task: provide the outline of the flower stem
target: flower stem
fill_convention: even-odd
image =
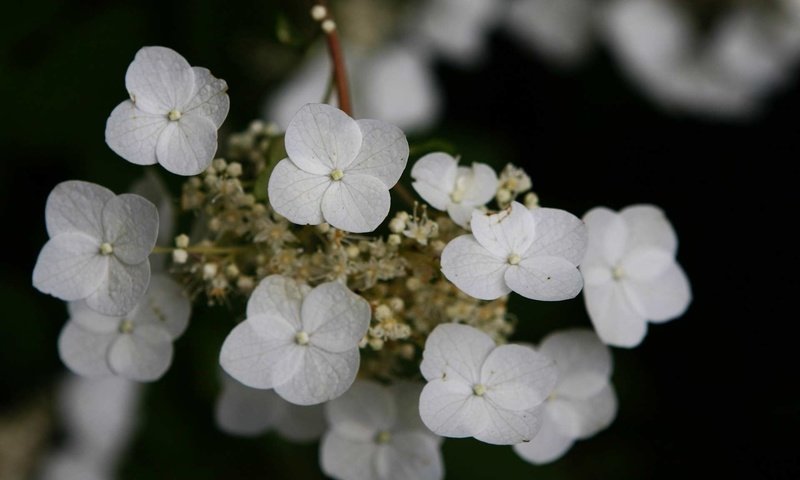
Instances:
[[[205,246],[198,246],[190,246],[182,249],[189,253],[204,254],[221,254],[236,253],[246,249],[249,246],[233,246],[227,247]],[[155,246],[151,253],[156,254],[164,254],[171,253],[178,248],[171,247]]]
[[[325,34],[329,53],[333,66],[333,76],[335,81],[339,108],[347,114],[353,117],[353,112],[350,98],[346,67],[337,27],[327,0],[316,0],[315,5],[320,6],[325,8],[325,16],[319,20],[323,31]]]

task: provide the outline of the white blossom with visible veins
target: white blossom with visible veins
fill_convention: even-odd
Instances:
[[[207,68],[192,67],[180,54],[166,47],[141,47],[128,69],[125,80],[130,99],[123,102],[114,109],[107,121],[105,133],[106,142],[112,150],[125,159],[139,165],[160,164],[170,172],[180,175],[196,175],[205,170],[211,162],[217,149],[217,131],[227,116],[229,109],[229,100],[226,82],[213,76]]]
[[[472,234],[459,236],[448,243],[442,253],[441,260],[442,271],[447,278],[464,292],[478,299],[493,300],[514,291],[528,298],[553,301],[572,298],[580,292],[583,283],[577,267],[584,255],[586,247],[586,228],[582,221],[566,211],[548,208],[536,208],[529,210],[517,202],[513,202],[508,208],[495,214],[473,212],[471,222]]]

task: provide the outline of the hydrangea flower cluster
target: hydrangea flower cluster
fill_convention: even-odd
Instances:
[[[163,211],[136,194],[117,195],[98,185],[73,180],[57,185],[46,204],[47,241],[32,274],[34,287],[68,302],[69,319],[59,339],[59,353],[70,370],[85,376],[116,376],[145,383],[162,377],[172,360],[172,344],[188,326],[191,300],[203,299],[210,305],[228,304],[235,297],[248,300],[244,317],[219,344],[223,388],[215,409],[218,426],[231,435],[254,436],[273,429],[293,441],[321,439],[320,460],[324,473],[339,479],[440,479],[445,470],[440,449],[443,437],[472,437],[487,444],[510,445],[525,459],[538,464],[559,458],[575,440],[589,437],[609,425],[616,413],[609,345],[633,346],[641,340],[647,321],[663,321],[681,314],[691,298],[687,279],[675,261],[676,237],[665,217],[656,207],[635,206],[616,214],[606,209],[593,210],[582,220],[563,210],[541,207],[525,171],[510,164],[498,175],[487,163],[458,166],[458,157],[435,151],[416,160],[410,173],[421,204],[399,183],[409,157],[409,144],[401,129],[379,120],[354,119],[344,111],[323,103],[302,105],[284,133],[259,121],[230,138],[226,156],[216,158],[216,132],[229,110],[225,83],[165,47],[146,47],[138,52],[125,77],[131,98],[116,108],[107,122],[106,141],[114,151],[135,164],[161,163],[169,172],[188,176],[180,197],[180,210],[194,218],[193,229],[155,247],[159,232],[173,232],[171,205],[160,188],[146,188]],[[537,347],[509,342],[516,326],[506,308],[511,291],[534,301],[559,301],[577,297],[584,285],[587,308],[597,331],[571,330],[550,335]],[[313,13],[327,35],[335,34],[335,25],[322,6]],[[392,189],[408,204],[389,218]],[[150,279],[150,255],[169,254],[157,263],[159,272]]]

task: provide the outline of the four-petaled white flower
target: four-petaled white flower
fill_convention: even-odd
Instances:
[[[498,183],[498,177],[492,168],[482,163],[473,163],[471,167],[459,167],[457,159],[445,153],[438,152],[425,155],[416,162],[412,168],[411,175],[414,180],[412,186],[422,198],[437,210],[446,211],[454,222],[462,227],[467,228],[474,210],[484,205],[494,198]]]
[[[548,208],[536,208],[529,210],[516,201],[510,207],[495,214],[473,213],[471,222],[472,234],[459,236],[448,243],[442,253],[441,262],[442,271],[447,278],[464,292],[476,298],[489,300],[498,298],[513,291],[528,298],[539,300],[562,300],[572,298],[580,292],[583,282],[577,267],[584,255],[587,243],[586,227],[580,220],[566,211]]]
[[[420,420],[418,405],[422,386],[418,384],[400,383],[386,387],[370,381],[357,381],[343,396],[324,405],[330,428],[323,438],[320,449],[320,460],[323,471],[331,477],[342,480],[435,480],[443,477],[443,468],[440,450],[441,438],[431,433]]]
[[[286,131],[285,144],[288,157],[277,164],[269,179],[268,192],[270,203],[277,212],[296,224],[319,224],[326,222],[337,228],[351,232],[363,233],[375,230],[386,217],[390,207],[389,189],[397,183],[406,165],[409,149],[405,134],[396,127],[378,120],[354,120],[338,109],[325,104],[309,104],[302,107],[291,121]]]
[[[115,195],[109,190],[96,184],[80,181],[66,181],[57,185],[48,197],[45,213],[46,226],[50,239],[40,252],[33,274],[33,285],[41,291],[66,301],[85,300],[90,308],[108,315],[124,315],[133,309],[145,293],[150,279],[150,266],[148,258],[156,242],[159,221],[156,207],[140,196],[132,194]]]
[[[84,301],[69,303],[70,320],[63,327],[58,343],[59,353],[64,363],[75,373],[87,376],[116,375],[135,381],[152,381],[162,377],[171,363],[173,352],[172,342],[184,332],[188,324],[191,304],[179,285],[164,274],[153,275],[147,294],[135,309],[125,316],[107,316],[89,309]]]
[[[530,442],[517,444],[513,448],[521,457],[535,464],[542,464],[556,460],[569,450],[575,440],[588,438],[610,425],[616,415],[617,403],[615,392],[609,381],[612,369],[612,359],[610,351],[592,331],[576,329],[553,333],[543,340],[539,352],[554,361],[558,374],[558,381],[552,393],[544,402],[541,429]]]
[[[671,225],[661,210],[653,205],[634,205],[624,209],[619,213],[600,207],[591,210],[584,217],[589,233],[589,247],[581,267],[585,283],[584,298],[589,315],[600,338],[607,344],[622,347],[633,347],[639,344],[647,333],[647,321],[661,323],[682,315],[691,301],[691,291],[688,279],[676,260],[677,238]]]
[[[296,442],[306,442],[316,440],[324,433],[326,426],[322,405],[300,406],[286,401],[270,389],[256,389],[244,385],[223,372],[223,389],[217,400],[215,412],[216,423],[221,430],[232,435],[251,437],[263,434],[273,429],[286,439]]]
[[[472,327],[456,324],[439,324],[427,339],[420,368],[428,383],[422,391],[419,406],[422,420],[434,433],[447,437],[474,437],[483,442],[495,444],[514,444],[531,440],[539,429],[541,405],[551,392],[556,382],[556,368],[550,360],[530,347],[515,345],[496,346],[494,341],[485,333]]]
[[[217,131],[227,116],[229,109],[229,100],[226,82],[213,76],[207,68],[193,67],[178,53],[166,47],[141,47],[128,69],[125,80],[130,99],[123,102],[114,109],[107,121],[105,133],[106,142],[112,150],[125,159],[135,164],[148,165],[159,163],[170,172],[180,175],[196,175],[206,169],[212,161],[217,148]]]
[[[220,363],[227,373],[247,386],[264,389],[274,388],[281,397],[296,405],[310,405],[324,402],[342,395],[354,381],[360,362],[358,343],[366,333],[371,317],[371,310],[368,302],[341,284],[334,282],[325,283],[311,289],[279,274],[264,278],[248,300],[246,320],[235,327],[225,340],[220,355]]]

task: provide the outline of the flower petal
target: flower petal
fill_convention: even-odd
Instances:
[[[380,225],[389,213],[391,199],[388,189],[382,181],[372,176],[353,174],[345,174],[340,181],[331,182],[330,186],[323,196],[321,206],[324,219],[332,226],[349,232],[358,233],[372,232]]]
[[[581,264],[587,266],[602,265],[611,267],[617,264],[625,252],[629,231],[625,221],[621,216],[605,207],[596,207],[585,214],[583,220],[587,228],[588,240],[587,251],[584,259]]]
[[[186,105],[181,110],[184,115],[198,115],[209,119],[218,128],[222,125],[229,111],[230,103],[229,97],[226,92],[228,88],[227,84],[224,80],[214,77],[208,69],[201,67],[191,67],[194,73],[195,87],[195,91],[192,97]]]
[[[528,209],[518,202],[512,202],[511,206],[495,214],[487,214],[480,212],[474,212],[470,225],[477,241],[492,254],[504,260],[513,254],[522,256],[530,247],[534,240],[537,233],[535,223]]]
[[[423,388],[420,398],[419,408],[422,421],[434,433],[445,437],[458,438],[470,437],[481,431],[489,421],[488,413],[483,405],[485,399],[473,394],[472,386],[465,383],[447,380],[437,379],[431,381]]]
[[[193,72],[188,62],[179,54],[173,50],[165,47],[155,46],[141,48],[136,54],[126,73],[126,87],[131,96],[131,100],[141,109],[149,113],[158,113],[165,114],[173,109],[179,108],[186,104],[194,90],[195,81]]]
[[[323,437],[320,447],[320,462],[323,472],[328,476],[335,478],[353,480],[371,480],[379,478],[375,469],[374,457],[379,447],[374,442],[355,441],[337,434],[334,430],[330,430]]]
[[[554,361],[558,372],[558,383],[555,388],[555,392],[559,395],[564,395],[575,398],[584,398],[594,395],[607,385],[612,371],[612,359],[610,350],[602,342],[593,331],[582,329],[571,329],[550,334],[542,341],[539,351],[544,355]]]
[[[282,359],[289,357],[291,352],[296,346],[294,342],[294,329],[286,322],[275,316],[258,315],[260,316],[250,317],[236,326],[225,339],[220,354],[220,364],[227,373],[240,382],[249,387],[265,389],[274,387],[277,379],[285,381],[294,371],[275,372],[276,368]]]
[[[57,185],[48,196],[45,211],[46,229],[51,238],[63,233],[82,233],[98,240],[102,237],[102,211],[106,202],[114,197],[114,193],[99,185],[82,181],[65,181]]]
[[[512,290],[506,285],[505,273],[509,266],[505,258],[499,258],[490,252],[476,241],[473,235],[463,235],[454,239],[447,244],[441,255],[441,264],[442,272],[446,278],[464,292],[476,298],[487,300],[492,300],[507,294]]]
[[[588,242],[587,228],[580,219],[568,212],[558,209],[538,207],[531,210],[530,213],[534,220],[536,227],[536,238],[524,256],[550,256],[563,257],[574,265],[578,266],[585,256]]]
[[[528,442],[520,443],[514,445],[514,451],[525,460],[534,464],[538,465],[552,462],[564,455],[571,447],[575,443],[573,438],[562,433],[546,409],[542,416],[542,424],[540,429],[536,435]]]
[[[105,130],[105,143],[119,156],[132,163],[139,165],[151,165],[157,163],[156,147],[159,136],[169,123],[169,119],[165,113],[148,113],[140,109],[129,99],[119,104],[112,112],[107,120]]]
[[[447,205],[446,210],[452,221],[463,228],[469,230],[469,224],[471,220],[473,212],[477,210],[475,206],[463,203],[451,203]]]
[[[334,353],[346,351],[356,347],[367,331],[371,317],[371,309],[367,301],[352,292],[345,286],[337,282],[329,282],[320,285],[315,288],[304,298],[301,309],[302,327],[309,335],[311,345]]]
[[[96,376],[112,374],[107,362],[109,346],[118,335],[116,331],[108,333],[97,333],[86,329],[73,321],[68,321],[62,329],[58,341],[58,350],[60,358],[69,369],[75,373],[86,376]]]
[[[448,205],[451,201],[450,195],[455,187],[457,168],[457,160],[448,154],[440,152],[426,154],[414,163],[411,172],[411,177],[415,180],[412,185],[419,195],[434,208],[442,211],[446,210]]]
[[[494,198],[497,191],[498,179],[496,172],[487,164],[475,162],[470,169],[469,182],[467,188],[464,189],[463,202],[476,206],[484,205]]]
[[[159,175],[152,169],[148,169],[143,177],[136,181],[130,188],[130,193],[140,195],[155,205],[157,209],[159,222],[158,229],[158,234],[156,244],[163,246],[171,246],[174,240],[174,230],[176,226],[176,219],[175,206],[173,206],[173,199],[170,192]],[[158,270],[164,271],[166,267],[165,265]],[[166,254],[162,257],[166,260]]]
[[[125,318],[118,316],[110,316],[97,312],[89,307],[84,300],[69,302],[67,305],[70,320],[84,329],[90,332],[98,334],[117,333],[119,328],[119,324]]]
[[[625,281],[649,281],[659,276],[675,264],[674,256],[670,253],[658,247],[639,247],[627,251],[619,265]]]
[[[419,431],[417,432],[402,432],[392,433],[389,443],[379,448],[376,457],[376,469],[381,480],[439,480],[443,478],[443,462],[438,442],[430,435]]]
[[[626,249],[631,250],[638,247],[656,247],[668,252],[674,257],[677,250],[678,241],[674,229],[661,209],[653,205],[633,205],[620,210],[620,215],[627,225],[629,232]]]
[[[486,387],[485,395],[496,405],[501,408],[513,410],[529,410],[541,404],[552,392],[557,380],[557,370],[552,360],[529,347],[518,345],[503,345],[494,349],[486,359],[482,366],[480,383]]]
[[[223,374],[223,390],[217,400],[215,408],[215,419],[218,427],[223,431],[229,434],[247,437],[259,435],[271,428],[285,412],[286,402],[282,399],[271,389],[255,389],[242,384],[228,375]]]
[[[293,376],[284,383],[276,385],[275,391],[286,400],[297,405],[310,405],[322,403],[339,397],[349,389],[355,379],[360,363],[360,357],[358,348],[339,353],[331,353],[309,345],[305,347],[298,347],[304,354],[296,358],[297,368]]]
[[[538,407],[531,410],[523,411],[504,409],[488,401],[484,404],[487,420],[484,426],[474,437],[483,442],[498,445],[511,445],[529,441],[535,437],[541,425],[542,408]]]
[[[146,295],[136,311],[135,320],[136,324],[153,324],[162,326],[168,333],[171,339],[174,340],[181,336],[187,328],[191,311],[191,303],[180,284],[173,280],[167,274],[157,274],[152,276]]]
[[[685,273],[677,263],[673,263],[667,270],[654,278],[646,280],[631,280],[624,282],[624,287],[633,307],[643,316],[652,322],[665,322],[680,316],[685,312],[692,300],[692,295],[689,281]]]
[[[571,438],[584,439],[589,437],[606,428],[615,419],[617,408],[617,402],[615,393],[611,385],[607,384],[594,395],[587,398],[556,397],[547,404],[547,414],[551,417],[561,433]]]
[[[623,288],[618,281],[602,285],[594,285],[584,289],[584,298],[587,310],[596,332],[603,342],[609,345],[620,347],[635,347],[642,341],[647,331],[647,322],[645,317],[634,310]]]
[[[346,167],[345,174],[360,174],[367,175],[377,178],[383,182],[387,188],[392,188],[400,178],[406,166],[409,154],[409,147],[405,135],[398,127],[379,120],[363,119],[356,122],[362,132],[362,143],[357,157]]]
[[[158,236],[158,212],[153,204],[139,195],[131,194],[122,194],[111,199],[107,202],[103,210],[103,240],[110,243],[113,248],[113,255],[121,261],[127,264],[137,264],[146,260],[152,251]]]
[[[489,335],[473,327],[457,324],[440,324],[431,332],[426,341],[420,368],[421,373],[427,381],[439,380],[449,383],[462,383],[471,389],[473,385],[481,381],[481,367],[496,345]]]
[[[172,360],[173,348],[169,334],[162,328],[152,325],[136,325],[132,333],[119,335],[110,347],[108,355],[108,363],[114,373],[128,379],[139,381],[154,381],[161,377],[167,370]]]
[[[332,429],[353,440],[360,439],[366,441],[373,441],[376,434],[381,431],[387,431],[394,426],[397,419],[397,404],[395,398],[391,395],[390,390],[372,381],[360,380],[354,382],[351,388],[340,397],[330,402],[325,405],[327,419]],[[361,427],[366,434],[364,437],[347,435],[347,424],[355,424]],[[414,408],[418,408],[418,402],[414,402]]]
[[[43,247],[38,257],[33,273],[33,286],[42,292],[49,294],[66,301],[71,301],[86,298],[98,289],[106,275],[108,268],[109,258],[100,254],[99,243],[93,238],[81,233],[62,233],[50,239]]]
[[[285,407],[286,414],[279,417],[275,429],[278,433],[286,439],[293,442],[303,443],[318,440],[327,429],[323,407],[322,405],[301,406],[292,404],[278,397]]]
[[[156,155],[159,163],[170,172],[178,175],[189,176],[196,175],[204,171],[211,163],[217,150],[217,126],[208,118],[196,115],[188,115],[169,123],[160,134],[156,146]]]
[[[271,275],[262,280],[252,293],[247,305],[247,318],[263,314],[277,314],[298,330],[302,328],[301,315],[300,315],[303,298],[310,290],[308,286],[300,284],[293,279],[279,275]]]
[[[108,256],[108,273],[102,277],[102,283],[86,300],[88,306],[97,311],[104,314],[122,316],[133,310],[142,298],[147,289],[150,279],[150,270],[149,261],[145,260],[141,264],[131,265],[125,264],[119,261],[113,256]]]
[[[293,223],[301,225],[311,224],[316,225],[324,222],[322,214],[322,197],[332,182],[328,174],[322,175],[305,172],[288,159],[283,159],[274,168],[269,178],[268,189],[269,202],[276,212],[283,216]]]
[[[557,301],[573,298],[580,292],[583,285],[583,278],[579,270],[570,262],[562,257],[548,256],[534,256],[523,259],[518,265],[509,267],[505,273],[505,280],[508,286],[515,292],[527,298],[546,301]]]
[[[338,109],[324,104],[305,104],[295,115],[287,127],[285,138],[285,145],[288,156],[298,168],[306,172],[321,175],[328,175],[336,168],[343,170],[357,157],[362,144],[362,133],[356,121]]]
[[[435,439],[437,443],[441,442],[441,437],[435,435],[427,429],[420,418],[419,407],[420,394],[424,386],[423,383],[402,381],[394,384],[389,387],[390,394],[394,399],[397,406],[397,419],[394,426],[393,431],[419,431],[424,432],[431,437]]]

